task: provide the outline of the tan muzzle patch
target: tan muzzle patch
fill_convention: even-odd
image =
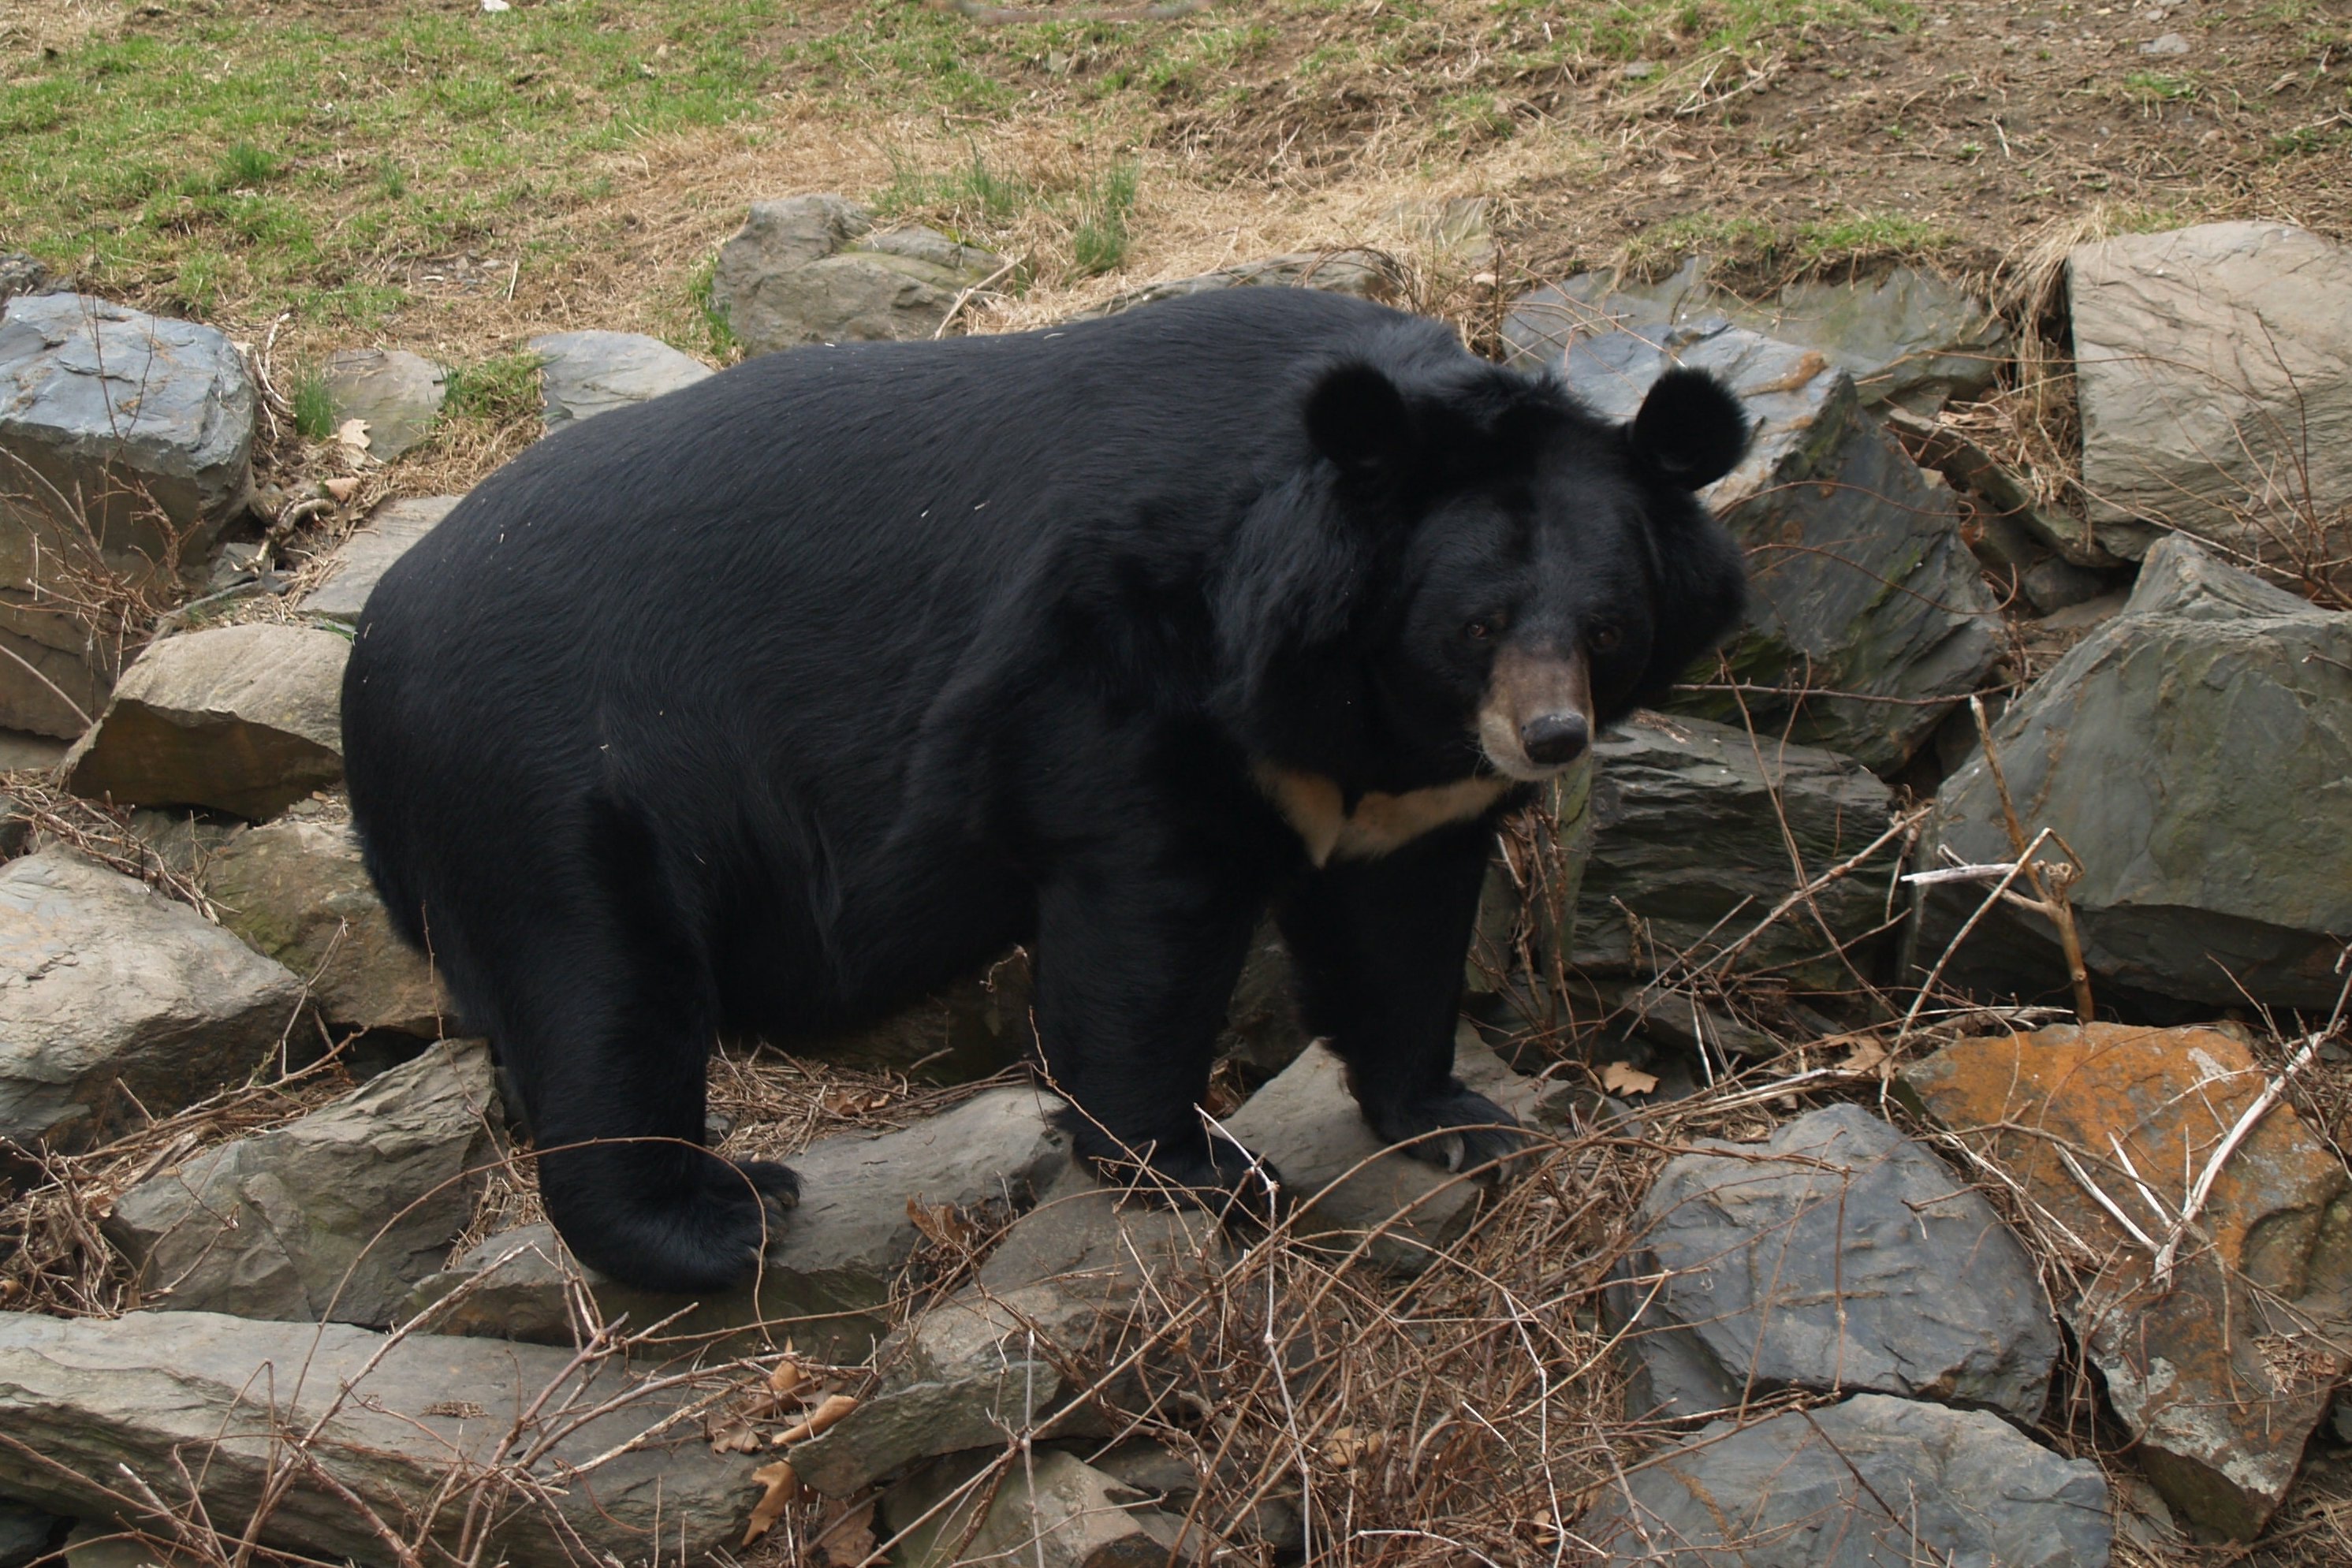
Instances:
[[[1565,655],[1552,650],[1507,646],[1495,656],[1487,691],[1476,716],[1475,733],[1488,762],[1507,778],[1532,782],[1551,779],[1578,760],[1589,747],[1594,727],[1589,664],[1581,648]],[[1549,757],[1544,753],[1573,745],[1563,756]],[[1530,736],[1537,743],[1537,755],[1530,755]]]

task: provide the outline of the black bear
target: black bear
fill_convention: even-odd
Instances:
[[[1343,1056],[1370,1125],[1433,1158],[1477,1164],[1516,1145],[1508,1117],[1451,1072],[1461,975],[1496,817],[1724,634],[1743,603],[1740,557],[1692,495],[1737,463],[1748,433],[1737,401],[1705,375],[1670,371],[1625,426],[1594,417],[1553,381],[1479,360],[1443,324],[1322,292],[1247,287],[1021,335],[792,350],[549,437],[491,476],[385,575],[362,617],[342,693],[349,795],[373,877],[398,922],[430,952],[471,1024],[487,1031],[537,1144],[547,1212],[583,1260],[646,1288],[708,1291],[748,1273],[791,1172],[731,1165],[704,1149],[706,1056],[722,1034],[787,1041],[835,1032],[1030,943],[1044,1064],[1077,1108],[1080,1151],[1101,1166],[1132,1160],[1211,1202],[1253,1191],[1248,1155],[1205,1134],[1200,1112],[1215,1039],[1255,922],[1271,904],[1293,956],[1305,1019]]]

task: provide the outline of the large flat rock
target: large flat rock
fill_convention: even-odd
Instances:
[[[2093,977],[2141,992],[2229,1007],[2246,1000],[2326,1011],[2343,983],[2333,967],[2352,923],[2352,834],[2345,831],[2352,778],[2352,613],[2326,612],[2218,561],[2183,536],[2151,548],[2125,611],[2074,644],[1993,726],[1994,745],[2026,833],[2053,829],[2083,862],[2070,894]],[[2055,933],[2042,917],[2002,904],[1970,936],[1951,973],[2000,989],[2062,995],[2066,984]],[[1995,782],[1980,756],[1958,770],[1940,789],[1927,848],[1969,864],[2008,861],[2012,854]],[[1981,886],[1939,887],[1922,901],[1921,963],[1931,963],[1985,894]]]
[[[289,816],[259,827],[236,831],[205,859],[202,873],[205,889],[218,909],[222,925],[307,980],[317,1012],[328,1024],[435,1038],[455,1015],[425,956],[408,945],[395,928],[364,866],[357,837],[348,821],[322,821]]]
[[[1820,351],[1852,375],[1864,405],[1890,402],[1923,412],[1987,390],[2008,347],[2006,328],[1988,306],[1941,277],[1902,266],[1871,280],[1808,279],[1790,283],[1769,299],[1751,302],[1708,282],[1708,259],[1693,256],[1671,277],[1647,284],[1606,272],[1589,272],[1536,289],[1515,303],[1502,328],[1510,361],[1537,365],[1557,361],[1573,340],[1615,328],[1651,332],[1715,317],[1777,340]]]
[[[1601,1550],[1614,1568],[1914,1568],[1927,1563],[2003,1568],[2106,1568],[2113,1531],[2107,1486],[2096,1464],[2044,1450],[1996,1416],[1863,1394],[1832,1406],[1778,1415],[1751,1424],[1715,1422],[1605,1492],[1577,1533]]]
[[[577,1329],[566,1295],[577,1283],[604,1318],[625,1312],[640,1327],[692,1306],[669,1337],[741,1333],[755,1341],[764,1334],[839,1360],[861,1360],[887,1330],[887,1311],[901,1270],[923,1240],[909,1205],[1023,1210],[1070,1165],[1068,1138],[1051,1121],[1061,1102],[1025,1086],[987,1090],[941,1115],[880,1135],[847,1134],[822,1140],[788,1161],[801,1177],[803,1197],[771,1244],[759,1278],[733,1291],[701,1301],[621,1286],[581,1267],[545,1227],[502,1233],[476,1247],[456,1268],[421,1281],[404,1311],[420,1311],[504,1259],[491,1279],[434,1322],[436,1333],[528,1337],[568,1344]]]
[[[1610,1292],[1634,1372],[1628,1412],[1684,1418],[1743,1406],[1758,1396],[1793,1386],[1833,1393],[1868,1391],[1993,1407],[2028,1423],[2039,1416],[2060,1344],[2053,1315],[2031,1259],[1980,1194],[1959,1184],[1936,1155],[1860,1107],[1838,1104],[1788,1122],[1759,1145],[1706,1140],[1666,1164],[1640,1207],[1631,1278]]]
[[[1676,953],[1702,960],[1747,936],[1751,927],[1798,887],[1863,850],[1886,828],[1894,813],[1893,792],[1853,758],[1695,717],[1644,712],[1601,736],[1595,745],[1591,844],[1578,894],[1573,962],[1589,970],[1650,970]],[[1783,919],[1745,949],[1744,967],[1795,966],[1805,976],[1837,987],[1851,979],[1831,940],[1855,941],[1886,924],[1886,888],[1900,851],[1894,849],[1817,894],[1809,912]],[[1791,840],[1806,871],[1801,878],[1791,859]]]
[[[2208,538],[2239,553],[2276,560],[2286,555],[2284,532],[2304,525],[2308,548],[2342,558],[2347,537],[2338,530],[2330,546],[2308,526],[2340,513],[2352,497],[2352,249],[2276,221],[2238,221],[2110,239],[2074,249],[2066,263],[2083,437],[2084,486],[2101,545],[2137,559],[2167,525]]]
[[[1575,340],[1559,363],[1568,385],[1609,418],[1630,419],[1657,376],[1672,363],[1715,372],[1738,394],[1756,428],[1747,457],[1701,497],[1747,550],[1752,597],[1748,630],[1728,652],[1735,678],[1761,689],[1747,693],[1747,711],[1779,734],[1779,716],[1795,708],[1790,738],[1847,753],[1883,773],[1902,766],[1957,702],[1986,679],[1999,656],[2000,612],[1959,530],[1956,506],[1941,480],[1920,471],[1889,434],[1863,411],[1852,376],[1821,350],[1776,340],[1710,317],[1676,327]],[[1729,696],[1679,697],[1675,707],[1727,721],[1740,714]]]
[[[1350,1253],[1360,1248],[1370,1261],[1400,1273],[1419,1272],[1466,1229],[1481,1203],[1482,1183],[1387,1146],[1367,1124],[1347,1086],[1345,1064],[1335,1052],[1319,1044],[1312,1046],[1224,1122],[1233,1137],[1273,1164],[1301,1208],[1291,1221],[1295,1234]],[[1462,1082],[1525,1122],[1533,1120],[1538,1090],[1532,1080],[1521,1078],[1483,1044],[1458,1038],[1454,1070]]]
[[[204,1312],[142,1312],[110,1322],[0,1313],[0,1426],[15,1441],[0,1445],[0,1490],[71,1517],[112,1515],[129,1471],[172,1508],[189,1504],[193,1475],[205,1519],[231,1538],[247,1529],[265,1490],[290,1461],[304,1471],[259,1522],[260,1542],[319,1558],[385,1562],[386,1544],[344,1491],[404,1542],[466,1560],[459,1536],[470,1521],[482,1531],[488,1557],[521,1568],[575,1568],[583,1561],[642,1562],[681,1550],[690,1562],[735,1537],[757,1492],[748,1475],[756,1460],[712,1453],[692,1423],[628,1449],[693,1394],[682,1388],[628,1399],[601,1415],[589,1412],[627,1390],[610,1364],[580,1376],[569,1350],[421,1335],[399,1342],[350,1326],[260,1322]]]
[[[256,1318],[388,1325],[414,1282],[436,1270],[468,1222],[496,1147],[497,1098],[488,1055],[479,1044],[437,1045],[332,1103],[278,1129],[232,1141],[165,1168],[122,1194],[104,1224],[105,1234],[132,1263],[142,1304]]]
[[[920,225],[878,230],[871,210],[839,195],[819,194],[754,203],[741,229],[720,248],[712,277],[711,304],[750,354],[760,354],[803,343],[926,339],[937,334],[963,293],[1000,272],[1004,259]]]
[[[245,504],[249,489],[256,401],[242,357],[223,332],[194,323],[153,317],[103,299],[61,293],[17,297],[0,312],[0,645],[38,665],[46,682],[0,656],[0,727],[65,737],[79,734],[112,682],[112,626],[93,631],[70,608],[84,596],[75,581],[107,578],[165,599],[204,581],[225,525]]]
[[[415,353],[400,350],[358,349],[341,350],[330,356],[320,372],[339,427],[354,418],[364,423],[369,455],[387,462],[423,440],[437,416],[446,394],[446,371]]]
[[[370,594],[390,567],[432,530],[463,497],[446,496],[406,498],[385,503],[331,553],[330,574],[302,599],[300,607],[305,612],[355,622]]]
[[[145,884],[59,849],[48,849],[0,865],[0,1135],[26,1145],[80,1147],[107,1127],[171,1113],[242,1077],[261,1063],[292,1021],[301,989],[298,977],[185,907],[152,892]]]
[[[661,340],[645,335],[604,330],[583,330],[534,337],[528,346],[541,357],[544,428],[550,434],[572,423],[614,409],[642,402],[709,377],[709,368]]]
[[[260,821],[341,778],[341,686],[351,642],[331,630],[270,623],[251,623],[191,632],[151,645],[120,681],[108,710],[66,760],[67,782],[76,792],[124,804],[206,807]]]
[[[2084,1185],[2093,1182],[2159,1243],[2194,1181],[2269,1079],[2242,1042],[2220,1030],[2095,1025],[1965,1039],[1902,1071],[1902,1088],[1932,1116],[1967,1142],[2081,1245],[2075,1264],[2090,1283],[2076,1300],[2061,1304],[2136,1442],[2134,1458],[2176,1511],[2202,1527],[2246,1541],[2259,1532],[2295,1477],[2306,1439],[2326,1412],[2330,1387],[2347,1368],[2347,1291],[2352,1291],[2352,1184],[2341,1160],[2286,1103],[2274,1106],[2223,1164],[2168,1280],[2157,1280],[2152,1251],[2129,1235]]]

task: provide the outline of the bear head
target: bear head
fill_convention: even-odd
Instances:
[[[1597,730],[1657,697],[1738,622],[1746,586],[1739,550],[1695,496],[1739,462],[1750,431],[1738,399],[1706,374],[1676,368],[1659,378],[1629,423],[1598,418],[1555,381],[1477,361],[1459,353],[1368,356],[1325,365],[1306,380],[1297,407],[1308,457],[1288,505],[1285,537],[1265,536],[1240,604],[1220,606],[1251,749],[1276,765],[1315,771],[1359,790],[1413,789],[1476,776],[1539,782],[1576,762]]]

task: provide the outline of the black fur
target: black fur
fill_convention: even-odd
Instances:
[[[722,1032],[790,1040],[845,1030],[1023,942],[1034,945],[1042,1051],[1055,1079],[1101,1126],[1081,1141],[1100,1160],[1130,1147],[1179,1184],[1230,1188],[1244,1183],[1234,1151],[1213,1152],[1194,1110],[1254,922],[1271,901],[1298,959],[1307,1019],[1345,1054],[1372,1125],[1402,1139],[1490,1117],[1451,1077],[1453,1014],[1490,831],[1469,822],[1318,873],[1251,775],[1265,761],[1334,779],[1350,799],[1460,780],[1487,768],[1469,728],[1493,650],[1463,632],[1481,615],[1568,649],[1611,627],[1591,665],[1601,723],[1661,686],[1728,627],[1741,601],[1738,557],[1689,493],[1744,438],[1736,405],[1671,381],[1675,418],[1604,424],[1552,383],[1475,360],[1441,325],[1320,293],[1265,288],[1211,295],[1024,336],[792,350],[554,435],[494,475],[386,575],[362,617],[343,693],[349,789],[373,873],[397,920],[431,950],[469,1019],[489,1032],[539,1144],[549,1214],[584,1260],[638,1285],[703,1291],[743,1274],[790,1173],[738,1169],[702,1151],[706,1052]]]

